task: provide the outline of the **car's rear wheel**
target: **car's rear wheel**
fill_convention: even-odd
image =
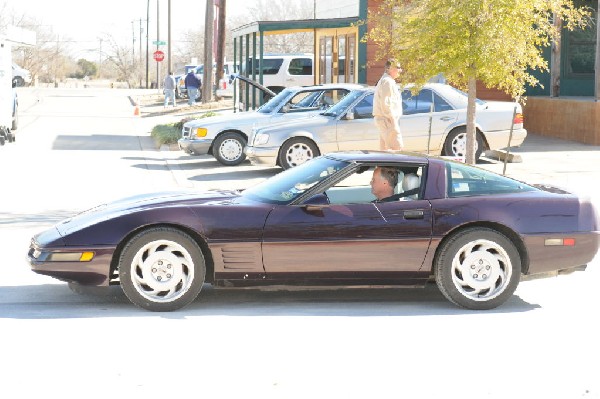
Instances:
[[[521,259],[515,246],[504,234],[488,228],[470,228],[457,233],[450,237],[442,246],[434,262],[434,272],[437,285],[444,296],[453,303],[459,306],[475,310],[482,310],[495,308],[503,303],[514,293],[520,280],[521,266]]]
[[[218,136],[213,145],[213,156],[222,164],[228,166],[234,166],[240,164],[246,159],[246,155],[244,153],[244,149],[247,144],[246,139],[238,133],[228,132]]]
[[[284,169],[289,169],[304,163],[320,155],[318,148],[312,141],[306,138],[292,138],[283,144],[280,151],[279,158],[280,166]]]
[[[158,227],[142,231],[131,239],[126,245],[119,260],[119,273],[122,289],[131,302],[138,306],[151,311],[170,311],[179,309],[191,303],[198,295],[204,282],[206,270],[204,258],[198,245],[189,235],[176,229],[164,227]]]
[[[467,153],[467,133],[465,127],[461,127],[456,129],[449,133],[444,144],[444,155],[456,157],[466,157]],[[484,148],[483,141],[479,132],[476,133],[475,152],[475,160],[478,160],[482,153]]]

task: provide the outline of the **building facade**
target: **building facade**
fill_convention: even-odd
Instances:
[[[533,133],[600,145],[600,34],[597,29],[598,13],[598,0],[575,0],[576,6],[586,6],[593,10],[593,21],[587,29],[571,31],[563,29],[561,39],[550,48],[544,49],[544,53],[551,71],[536,74],[542,86],[526,87],[525,127]],[[274,34],[304,29],[314,31],[314,84],[341,82],[350,82],[374,85],[382,75],[384,60],[376,60],[376,47],[372,43],[360,41],[370,27],[357,22],[367,20],[368,11],[382,6],[383,0],[314,0],[314,20],[296,21],[280,21],[281,26],[258,22],[250,29],[243,27],[234,30],[234,47],[240,48],[240,59],[244,59],[250,53],[241,51],[242,46],[256,48],[256,42],[262,43],[262,34]],[[479,98],[490,100],[511,100],[507,94],[499,90],[478,84],[477,93]]]

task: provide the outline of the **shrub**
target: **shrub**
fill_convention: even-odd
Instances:
[[[165,144],[176,144],[178,139],[180,138],[181,133],[184,123],[189,121],[219,115],[216,113],[211,111],[195,117],[188,117],[183,119],[176,123],[156,125],[151,132],[151,136],[159,147]]]

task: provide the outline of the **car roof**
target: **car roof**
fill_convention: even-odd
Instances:
[[[287,89],[301,90],[305,90],[306,89],[310,90],[329,89],[342,88],[351,90],[360,89],[366,87],[365,85],[352,83],[328,83],[326,84],[322,84],[306,86],[292,86]]]
[[[429,162],[429,157],[421,153],[403,152],[375,151],[376,150],[355,150],[351,151],[341,151],[328,153],[324,156],[344,161],[351,162],[377,163],[394,162],[404,162],[425,164]]]

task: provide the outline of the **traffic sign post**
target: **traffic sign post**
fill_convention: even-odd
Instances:
[[[155,61],[160,62],[164,60],[165,56],[164,52],[160,50],[158,50],[153,53],[153,57]]]

